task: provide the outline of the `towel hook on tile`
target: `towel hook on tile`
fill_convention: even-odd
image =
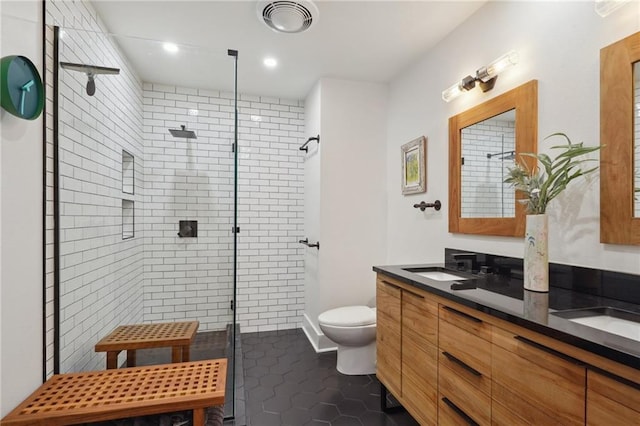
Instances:
[[[309,137],[307,141],[300,147],[299,146],[299,150],[303,151],[308,152],[308,148],[307,146],[310,142],[315,140],[319,145],[320,141],[320,136],[318,135],[314,137]]]
[[[303,240],[299,240],[298,242],[307,246],[308,247],[312,248],[314,247],[318,249],[319,251],[320,245],[319,241],[315,243],[309,243],[308,237]]]
[[[441,208],[441,203],[438,199],[433,203],[427,203],[423,201],[422,201],[418,204],[414,204],[413,206],[414,208],[418,208],[422,211],[425,211],[426,208],[434,208],[438,212]]]

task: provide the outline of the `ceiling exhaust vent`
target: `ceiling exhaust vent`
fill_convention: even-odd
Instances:
[[[275,0],[277,1],[259,1],[257,5],[257,10],[258,18],[270,28],[277,32],[286,33],[297,33],[305,31],[314,23],[317,22],[319,15],[318,10],[314,3],[310,1]]]

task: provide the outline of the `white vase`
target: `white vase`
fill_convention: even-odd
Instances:
[[[548,243],[548,218],[546,214],[540,214],[538,215],[526,215],[526,222],[525,246],[524,259],[524,289],[539,292],[549,292]]]
[[[548,324],[549,294],[547,293],[537,292],[525,290],[523,303],[524,307],[523,313],[525,318],[544,324]]]

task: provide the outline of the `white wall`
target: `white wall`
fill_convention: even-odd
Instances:
[[[0,204],[1,208],[0,233],[1,242],[0,309],[0,417],[5,415],[42,383],[43,358],[42,335],[43,307],[42,282],[43,277],[42,256],[42,157],[42,116],[34,121],[21,120],[0,109],[1,140],[0,145]],[[42,76],[42,2],[18,2],[2,1],[0,5],[1,25],[0,56],[19,54],[29,57],[36,65]]]
[[[383,263],[385,256],[386,195],[385,144],[387,109],[387,85],[331,79],[321,79],[319,88],[314,89],[312,97],[320,95],[320,137],[320,202],[318,206],[306,206],[305,210],[319,208],[319,239],[321,247],[318,253],[318,292],[308,291],[305,309],[305,322],[317,328],[317,317],[322,311],[340,306],[373,304],[375,296],[375,278],[371,265]],[[317,121],[308,120],[307,124],[317,126]],[[317,188],[305,187],[305,191],[317,191]],[[314,184],[314,180],[310,178],[304,185]],[[311,222],[306,230],[313,231]]]
[[[422,60],[395,78],[391,85],[387,155],[389,204],[387,261],[391,264],[442,261],[444,246],[521,257],[524,251],[521,238],[512,238],[452,235],[447,232],[448,118],[456,114],[532,79],[539,79],[539,139],[554,132],[566,132],[575,142],[584,141],[586,145],[599,145],[599,49],[640,29],[640,10],[637,2],[630,3],[604,19],[594,13],[594,2],[490,2],[424,56]],[[596,175],[576,183],[550,205],[550,261],[640,274],[640,250],[636,247],[599,244],[599,183]],[[410,207],[423,196],[403,197],[400,193],[400,166],[397,160],[400,145],[422,134],[429,138],[427,202],[439,199],[444,203],[441,212],[422,213]],[[440,100],[442,90],[511,49],[516,49],[520,55],[520,63],[498,78],[495,89],[484,94],[476,89],[449,103]],[[538,150],[545,153],[554,141],[540,141]]]
[[[322,86],[319,81],[305,99],[305,132],[306,138],[320,135],[321,144],[312,141],[308,146],[308,151],[305,155],[304,162],[304,237],[313,243],[319,241],[321,235],[320,222],[320,194],[322,185],[321,172],[321,155],[324,138],[320,133],[322,120],[321,112]],[[319,262],[320,250],[313,248],[305,248],[304,264],[305,300],[305,312],[303,328],[315,348],[320,348],[332,345],[326,340],[321,337],[322,333],[311,318],[318,310],[319,296],[322,292],[319,279]]]

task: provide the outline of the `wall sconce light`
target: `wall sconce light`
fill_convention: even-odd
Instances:
[[[631,0],[595,0],[595,10],[601,17],[605,17],[612,13],[630,1]]]
[[[473,89],[477,81],[480,87],[483,92],[487,92],[494,87],[498,74],[508,68],[518,63],[518,53],[513,49],[492,62],[488,65],[480,68],[476,71],[475,76],[468,75],[458,82],[442,92],[442,97],[444,101],[449,102],[464,92]]]

